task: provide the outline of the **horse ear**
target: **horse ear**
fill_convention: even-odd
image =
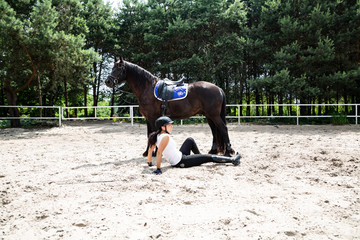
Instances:
[[[120,63],[124,63],[124,60],[122,56],[120,58]]]
[[[115,55],[114,60],[115,64],[117,61],[117,57]]]

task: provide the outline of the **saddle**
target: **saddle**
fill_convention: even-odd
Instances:
[[[180,86],[184,85],[184,78],[181,78],[181,79],[177,81],[173,81],[167,78],[164,79],[159,81],[163,81],[166,85],[171,85]]]
[[[163,116],[165,113],[167,108],[168,102],[169,101],[179,100],[183,99],[187,96],[188,90],[188,84],[184,84],[184,79],[181,79],[177,81],[172,81],[166,78],[167,79],[159,80],[157,83],[154,89],[154,94],[157,99],[165,103],[162,104]]]

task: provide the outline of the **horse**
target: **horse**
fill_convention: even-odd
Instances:
[[[113,89],[115,86],[126,82],[135,94],[139,104],[139,111],[141,115],[145,117],[147,125],[147,131],[148,137],[151,132],[156,131],[155,124],[156,119],[164,114],[174,120],[186,119],[197,114],[201,114],[205,116],[210,127],[213,136],[212,147],[208,154],[222,154],[229,156],[235,153],[231,146],[225,116],[226,98],[223,90],[214,84],[204,81],[200,81],[188,84],[188,92],[187,97],[181,100],[171,101],[167,102],[166,112],[162,111],[163,102],[157,99],[154,95],[154,89],[157,82],[162,79],[155,76],[148,71],[135,64],[125,61],[122,58],[115,62],[111,72],[105,82],[106,86]],[[148,145],[143,155],[146,156],[148,151]]]

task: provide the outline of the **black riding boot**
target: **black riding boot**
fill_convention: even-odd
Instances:
[[[233,157],[228,157],[224,156],[212,155],[212,158],[214,162],[219,163],[233,163],[235,166],[240,164],[240,160],[241,156],[240,153],[238,153]]]

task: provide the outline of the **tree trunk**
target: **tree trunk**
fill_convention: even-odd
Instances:
[[[266,111],[266,115],[269,116],[271,115],[271,106],[270,108],[271,100],[271,93],[269,93],[267,97],[267,102]]]
[[[64,88],[65,102],[65,106],[68,107],[68,99],[67,86],[67,82],[65,78],[64,81]],[[66,118],[69,118],[69,113],[67,108],[66,111]]]
[[[312,111],[311,115],[314,116],[316,115],[316,106],[314,105],[312,107]],[[312,104],[317,104],[316,103],[316,98],[313,98],[312,102],[311,100]]]
[[[111,106],[113,106],[114,106],[115,100],[115,88],[113,88],[111,99]],[[113,116],[114,114],[114,108],[113,107],[111,108],[111,112],[110,116]]]
[[[94,107],[97,106],[97,91],[96,93],[97,87],[97,64],[95,61],[93,64],[94,77],[93,75],[94,80],[93,85],[93,105]]]
[[[84,85],[84,107],[87,107],[87,92],[88,90],[86,85]],[[86,108],[84,108],[84,113],[85,117],[88,117],[88,109]]]
[[[287,113],[288,111],[287,116],[292,116],[292,106],[287,106]],[[288,100],[289,101],[285,101],[287,102],[285,103],[292,104],[292,97],[290,93]]]
[[[264,100],[264,98],[266,102],[267,96],[266,98],[266,94],[265,92],[265,97],[262,93],[261,99],[261,103],[263,106],[261,108],[261,116],[264,116],[265,115],[265,111]]]
[[[300,109],[300,115],[303,116],[307,115],[306,108],[307,107],[301,106]],[[300,99],[300,104],[306,104],[307,102],[308,101],[304,100],[304,98],[300,98],[299,101]]]
[[[240,89],[239,104],[243,105],[241,104],[243,104],[243,99],[244,85],[244,81],[242,77],[240,79]],[[243,116],[243,111],[242,113],[243,108],[241,106],[240,112],[240,116]]]
[[[319,103],[318,107],[318,111],[317,115],[321,116],[322,114],[322,106],[320,104],[322,103],[322,99],[320,96],[318,99],[318,105]]]
[[[0,81],[1,82],[0,91],[0,105],[5,105],[5,94],[3,88],[4,88],[3,83],[3,81]],[[6,116],[6,108],[0,108],[0,116]]]
[[[354,103],[352,104],[356,103],[356,102],[355,98],[356,100],[355,95],[352,95],[351,98],[351,103]],[[350,114],[353,115],[355,115],[355,110],[356,106],[352,106],[351,109],[352,109]]]
[[[40,77],[39,70],[37,71],[38,87],[39,102],[39,106],[42,106],[42,97],[41,86]],[[39,116],[42,117],[42,108],[39,108]]]
[[[356,45],[356,59],[359,65],[360,65],[360,40],[357,40]]]
[[[251,112],[250,109],[251,99],[250,95],[250,91],[247,91],[246,97],[247,107],[246,112],[246,116],[250,116]]]
[[[25,84],[16,90],[13,89],[8,81],[3,81],[5,85],[3,88],[5,92],[7,98],[7,102],[9,106],[16,106],[17,102],[17,93],[22,91],[29,86],[38,70],[38,67],[39,63],[36,67],[27,49],[25,44],[22,44],[25,50],[33,68],[33,70],[32,74]],[[8,109],[11,117],[20,117],[20,113],[18,108],[14,107]],[[21,126],[20,119],[11,119],[11,127],[19,127]]]
[[[260,104],[260,98],[258,90],[255,90],[255,104]],[[259,116],[260,115],[259,106],[256,106],[256,116]]]
[[[99,95],[100,89],[99,91],[101,80],[102,71],[103,65],[103,61],[102,63],[101,61],[100,66],[98,77],[97,83],[96,94],[97,92],[96,97],[96,107],[98,104],[99,99]]]
[[[279,97],[278,101],[279,99],[279,105],[283,104],[284,103],[283,100],[282,94],[279,94],[278,99]],[[279,106],[279,116],[283,116],[284,115],[283,112],[284,114],[283,110],[283,106]]]
[[[53,91],[50,92],[49,101],[49,106],[53,106],[54,104],[54,96]],[[54,111],[53,109],[48,109],[50,110],[49,112],[49,116],[53,117],[55,116]],[[59,115],[61,115],[61,112],[59,112]]]
[[[344,97],[344,103],[346,104],[348,104],[348,97],[346,93],[346,92],[345,90]],[[349,105],[346,105],[345,108],[345,114],[348,114],[349,107],[347,106]]]
[[[325,106],[325,115],[329,115],[329,106]],[[329,100],[326,96],[324,99],[324,103],[329,103]]]
[[[13,90],[9,84],[7,84],[4,89],[6,94],[7,100],[9,106],[16,106],[17,100],[17,94],[15,90]],[[20,113],[18,108],[17,107],[13,107],[9,108],[10,117],[20,117]],[[21,127],[20,119],[11,119],[11,127],[15,128],[17,127]]]
[[[251,93],[250,88],[246,82],[246,87],[245,85],[246,90],[244,91],[246,91],[245,95],[247,107],[246,108],[246,116],[250,116],[250,106],[249,106],[251,103]]]

